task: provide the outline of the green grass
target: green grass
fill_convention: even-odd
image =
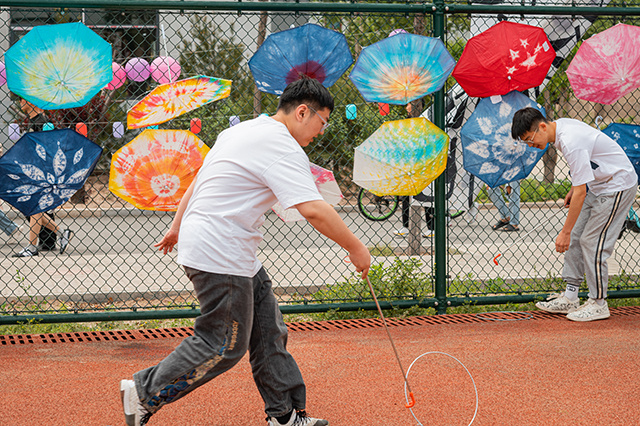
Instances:
[[[541,182],[535,179],[523,179],[521,182],[521,202],[532,202],[555,201],[564,198],[571,188],[571,181],[567,180],[557,181],[549,184]],[[477,201],[484,203],[490,202],[485,186],[483,187],[478,196]]]

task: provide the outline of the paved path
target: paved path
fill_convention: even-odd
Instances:
[[[640,417],[640,358],[640,307],[614,309],[611,319],[589,323],[573,323],[562,317],[539,312],[514,314],[450,315],[411,318],[401,321],[390,329],[405,370],[417,359],[408,376],[416,401],[414,412],[423,425],[468,425],[474,414],[475,394],[472,381],[461,365],[445,355],[424,353],[443,352],[455,357],[466,366],[477,386],[479,402],[475,426],[518,425],[568,425],[625,426],[637,424]],[[123,425],[118,388],[119,380],[160,361],[190,333],[189,329],[0,337],[0,383],[4,384],[0,424],[15,426],[48,425]],[[299,364],[308,386],[308,413],[329,418],[331,426],[409,426],[417,424],[405,404],[402,378],[386,334],[378,320],[361,320],[290,324],[289,348]],[[246,356],[238,366],[182,399],[164,408],[153,417],[149,425],[170,425],[247,426],[264,425],[263,405],[253,382]],[[524,319],[516,321],[498,321],[494,319]]]
[[[75,235],[65,255],[49,252],[35,258],[17,259],[8,256],[20,248],[16,243],[3,245],[0,250],[6,257],[0,259],[0,299],[56,296],[63,300],[102,303],[106,300],[120,300],[150,293],[162,295],[189,292],[190,286],[181,269],[175,262],[175,253],[165,256],[152,248],[168,227],[172,218],[171,214],[133,210],[94,212],[89,215],[86,210],[59,216],[60,225],[74,229]],[[520,278],[559,276],[564,256],[555,253],[553,243],[566,213],[560,209],[537,205],[522,208],[521,233],[508,233],[492,231],[489,226],[497,219],[494,209],[481,209],[472,222],[463,217],[453,220],[448,228],[449,274],[452,280],[485,280],[497,278],[516,280]],[[269,215],[264,227],[265,238],[259,255],[273,279],[277,292],[305,294],[326,284],[344,280],[353,269],[344,260],[346,252],[317,232],[306,221],[286,225],[274,215]],[[399,212],[390,220],[382,222],[367,222],[356,210],[348,209],[340,213],[350,228],[369,246],[401,252],[408,249],[407,239],[394,236],[394,230],[401,226]],[[609,273],[639,273],[640,235],[628,232],[619,242],[609,265]],[[433,255],[420,256],[425,274],[433,273]],[[425,251],[433,253],[433,237],[422,240]],[[394,258],[377,256],[373,262],[387,264]],[[493,260],[497,254],[501,254],[496,265]]]

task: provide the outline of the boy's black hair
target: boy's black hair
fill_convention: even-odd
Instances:
[[[530,131],[540,123],[543,122],[547,123],[549,122],[538,109],[531,107],[527,107],[517,111],[514,115],[512,122],[512,126],[511,131],[513,139],[520,139],[526,132]]]
[[[331,112],[334,108],[334,103],[333,98],[328,89],[315,79],[302,75],[299,79],[289,84],[284,90],[280,98],[277,110],[283,110],[283,112],[288,113],[303,103],[317,110],[327,108]]]

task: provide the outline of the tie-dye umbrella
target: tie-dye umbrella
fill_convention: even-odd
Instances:
[[[344,34],[310,23],[298,27],[282,31],[269,35],[262,45],[249,61],[249,67],[259,90],[270,94],[280,95],[288,84],[299,79],[300,75],[305,75],[317,80],[326,87],[331,87],[351,65],[354,61]]]
[[[0,159],[0,198],[6,201],[28,216],[53,209],[65,203],[76,192],[81,188],[95,167],[103,149],[90,140],[71,129],[60,129],[42,132],[29,132],[22,136]]]
[[[310,167],[313,178],[317,188],[325,201],[336,207],[343,198],[343,196],[332,171],[323,168],[311,162]],[[299,213],[295,207],[287,209],[283,209],[282,205],[278,202],[271,208],[283,221],[288,222],[304,220],[304,217]]]
[[[159,85],[129,110],[127,117],[127,124],[129,129],[141,128],[163,123],[188,112],[217,100],[223,99],[229,96],[232,82],[228,80],[205,76],[197,76],[171,83]]]
[[[180,201],[199,170],[209,149],[197,136],[187,130],[153,130],[147,129],[113,155],[110,172],[109,189],[113,193],[138,208],[147,210],[176,211]]]
[[[63,109],[83,106],[112,80],[112,46],[81,22],[40,26],[34,28],[8,50],[5,54],[8,87],[11,91],[44,110]]]
[[[469,39],[457,64],[452,74],[468,95],[481,98],[496,95],[505,95],[513,90],[522,91],[542,84],[556,55],[543,29],[539,27],[507,21],[502,21],[476,36]]]
[[[369,137],[362,144],[355,148],[353,179],[355,183],[378,196],[389,195],[416,195],[422,191],[445,170],[450,137],[426,118],[419,117],[400,120],[385,122]]]
[[[636,125],[620,123],[612,123],[605,128],[602,132],[609,136],[621,146],[633,165],[638,176],[639,182],[640,184],[640,126]]]
[[[640,35],[640,27],[620,23],[584,41],[567,69],[566,73],[575,95],[581,99],[610,105],[632,91],[640,87]]]
[[[349,77],[356,86],[366,101],[403,105],[441,89],[455,66],[455,61],[440,39],[405,33],[400,33],[377,42],[363,49]]]
[[[461,140],[463,152],[463,163],[465,170],[477,177],[492,188],[525,178],[532,170],[545,151],[530,147],[524,142],[514,140],[511,136],[511,128],[513,116],[517,110],[527,107],[533,107],[539,109],[543,114],[545,110],[520,92],[514,91],[504,96],[497,96],[481,99],[476,108],[461,130]]]

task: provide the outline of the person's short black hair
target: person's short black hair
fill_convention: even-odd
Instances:
[[[289,84],[284,90],[280,98],[277,110],[283,110],[283,112],[288,113],[302,104],[308,105],[316,110],[320,110],[326,107],[331,112],[334,108],[334,103],[333,98],[328,89],[321,84],[318,80],[302,75],[299,79]]]
[[[520,139],[526,132],[531,131],[542,122],[549,122],[538,109],[531,107],[526,107],[515,112],[512,122],[512,126],[511,131],[513,139]]]

